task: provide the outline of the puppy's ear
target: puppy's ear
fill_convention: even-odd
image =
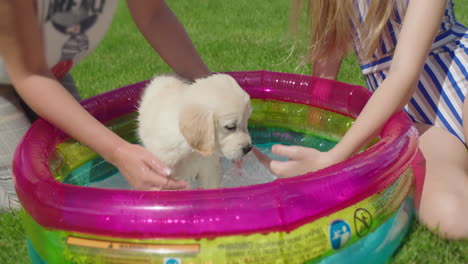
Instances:
[[[179,123],[180,130],[182,134],[193,149],[205,156],[212,155],[215,151],[215,125],[214,114],[206,109],[203,105],[198,105],[192,104],[184,107],[182,111],[180,116]]]

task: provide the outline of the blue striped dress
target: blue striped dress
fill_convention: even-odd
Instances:
[[[448,0],[441,26],[425,64],[415,93],[405,108],[407,112],[415,122],[429,124],[445,128],[466,144],[462,123],[462,115],[463,103],[467,94],[468,86],[468,28],[457,22],[454,15],[452,0]],[[392,15],[382,36],[382,43],[370,60],[364,60],[362,54],[357,53],[368,88],[372,91],[376,90],[388,74],[392,59],[393,52],[396,45],[409,0],[395,0],[394,14]],[[358,0],[360,16],[364,17],[368,9],[368,0]],[[356,32],[355,44],[359,43],[359,32]]]

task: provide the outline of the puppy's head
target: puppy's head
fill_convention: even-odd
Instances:
[[[206,78],[197,80],[195,83],[188,87],[183,99],[183,104],[179,122],[180,130],[182,134],[193,149],[204,155],[218,154],[232,160],[241,158],[251,150],[251,139],[247,127],[248,121],[251,111],[250,99],[248,95],[237,83],[233,78],[225,74],[217,74]]]

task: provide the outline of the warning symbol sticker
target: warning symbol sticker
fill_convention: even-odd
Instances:
[[[361,237],[367,234],[371,228],[372,227],[372,223],[373,221],[372,216],[369,211],[363,208],[358,208],[354,213],[354,223],[357,236]]]

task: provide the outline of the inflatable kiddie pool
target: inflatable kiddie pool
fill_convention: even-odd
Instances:
[[[386,263],[403,239],[413,218],[413,199],[410,193],[415,177],[413,164],[417,151],[417,134],[408,117],[402,111],[391,118],[373,144],[348,160],[317,172],[291,178],[274,180],[252,185],[208,190],[160,191],[140,191],[124,189],[91,187],[93,183],[113,177],[118,171],[89,149],[72,139],[43,119],[35,122],[24,137],[17,150],[14,161],[14,169],[17,193],[24,208],[23,215],[29,252],[33,263],[61,264],[68,263],[179,263],[187,264],[250,263]],[[253,113],[248,125],[254,144],[264,151],[273,143],[304,145],[327,151],[338,142],[368,100],[370,93],[363,87],[301,75],[261,71],[256,72],[229,72],[252,97]],[[102,94],[82,102],[83,106],[94,116],[128,141],[137,142],[135,131],[135,112],[140,94],[146,83],[142,82]],[[243,175],[256,173],[255,169],[241,169]]]

